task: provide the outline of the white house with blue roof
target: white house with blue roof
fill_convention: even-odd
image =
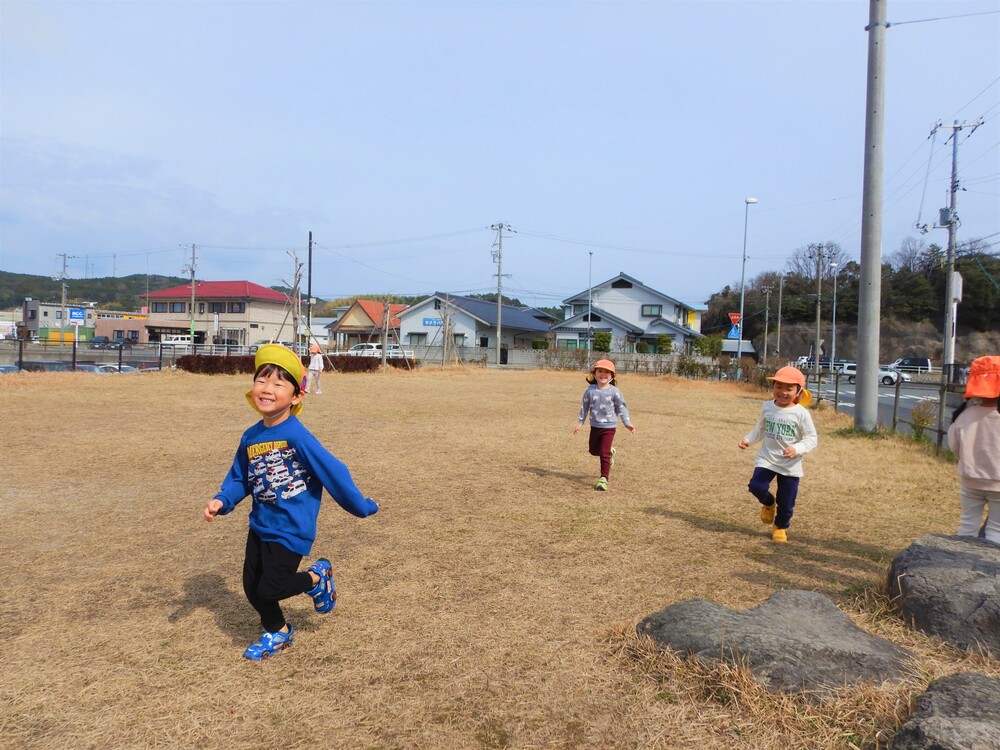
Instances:
[[[641,341],[655,352],[658,336],[665,335],[673,339],[673,351],[686,351],[693,340],[702,337],[700,330],[702,314],[707,308],[689,305],[647,286],[637,279],[621,272],[616,276],[564,300],[566,319],[552,327],[557,347],[567,349],[586,349],[594,334],[604,331],[611,334],[613,351],[633,352]]]
[[[466,347],[497,348],[497,304],[494,302],[440,292],[435,294],[410,306],[399,314],[400,343],[405,347],[442,346],[447,336],[449,346]],[[553,317],[539,310],[502,305],[500,315],[501,347],[530,348],[532,340],[547,339]]]

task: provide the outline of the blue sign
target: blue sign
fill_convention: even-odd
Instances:
[[[737,325],[732,325],[732,326],[727,336],[728,339],[739,340],[740,336],[739,329]]]
[[[85,323],[85,310],[82,308],[69,308],[69,320],[71,325],[80,325]]]
[[[423,327],[438,327],[442,326],[443,322],[443,318],[423,318]]]

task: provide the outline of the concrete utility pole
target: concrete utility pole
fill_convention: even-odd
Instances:
[[[782,309],[783,296],[784,274],[779,277],[779,295],[777,321],[777,325],[776,346],[775,353],[780,356],[781,350],[781,331]]]
[[[192,347],[195,343],[195,307],[196,285],[195,275],[196,269],[196,245],[192,243],[191,248],[191,263],[183,268],[181,272],[189,271],[191,278],[190,325],[190,334]]]
[[[809,246],[810,252],[816,252],[816,279],[817,283],[816,306],[816,328],[815,343],[813,348],[814,366],[814,371],[816,376],[817,398],[819,394],[820,378],[820,352],[822,344],[821,333],[821,316],[822,264],[824,248],[823,244],[813,244]]]
[[[592,322],[592,263],[593,251],[589,251],[588,286],[588,313],[587,317],[588,321],[587,336],[587,352],[592,351],[592,333],[593,329]]]
[[[497,279],[498,277],[497,306],[497,329],[496,364],[498,367],[501,363],[501,351],[502,329],[501,325],[502,313],[502,247],[503,233],[505,229],[510,231],[510,226],[503,223],[496,223],[490,227],[498,233],[497,246],[497,250],[493,251],[494,262],[498,265]]]
[[[877,424],[879,335],[881,288],[881,258],[883,191],[883,148],[886,0],[870,0],[868,32],[868,54],[863,188],[862,225],[860,261],[857,375],[854,421],[855,429],[872,431]]]
[[[307,290],[307,335],[310,342],[313,338],[312,325],[312,318],[311,313],[313,302],[311,281],[312,283],[312,260],[313,238],[312,231],[308,232],[308,247]]]
[[[962,129],[971,127],[973,131],[984,122],[981,119],[974,123],[960,123],[955,121],[952,126],[952,158],[949,208],[941,210],[939,224],[948,228],[948,242],[946,260],[946,284],[943,365],[943,377],[945,382],[955,382],[955,347],[957,312],[957,305],[960,300],[961,294],[955,269],[956,239],[958,220],[956,212],[956,198],[959,187],[957,175],[958,134]]]
[[[60,344],[64,343],[64,330],[66,322],[66,308],[67,286],[66,282],[67,274],[67,260],[70,258],[75,258],[78,256],[73,256],[62,253],[56,257],[62,257],[62,270],[58,280],[61,282],[61,313],[59,326],[60,330]]]

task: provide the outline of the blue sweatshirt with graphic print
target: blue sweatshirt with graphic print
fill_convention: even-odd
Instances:
[[[626,428],[631,424],[627,405],[623,396],[618,388],[610,385],[602,390],[597,384],[592,384],[584,392],[578,423],[583,424],[589,411],[591,427],[610,429],[616,428],[619,415]]]
[[[229,472],[215,497],[224,503],[219,515],[229,514],[247,495],[252,495],[253,502],[248,525],[263,541],[279,543],[297,554],[308,556],[314,541],[322,492],[324,488],[345,511],[362,518],[374,514],[379,506],[356,487],[346,466],[330,453],[293,415],[274,427],[267,428],[262,420],[244,432]]]

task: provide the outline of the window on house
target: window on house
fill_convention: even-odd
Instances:
[[[435,299],[434,302],[434,310],[438,310],[442,309],[442,303],[440,299]]]
[[[225,302],[209,302],[209,312],[214,313],[224,313],[226,308]]]
[[[462,333],[453,334],[454,345],[464,347],[465,343],[466,335]]]
[[[112,335],[112,339],[125,339],[124,330],[120,329],[114,329]]]
[[[48,317],[48,310],[43,310],[42,312],[42,316],[44,317]]]
[[[31,320],[35,320],[37,317],[37,311],[35,310],[29,310],[28,313],[28,319]]]
[[[171,302],[170,305],[170,313],[185,313],[185,302]]]
[[[198,305],[198,314],[204,314],[205,312],[205,303],[201,301]]]
[[[427,337],[427,333],[412,333],[412,332],[408,334],[409,344],[412,346],[417,345],[421,346],[426,345]]]
[[[62,319],[62,312],[61,310],[57,310],[55,313],[55,318],[58,319]]]
[[[620,279],[613,282],[611,286],[616,289],[630,289],[634,287],[630,282]]]
[[[662,305],[642,305],[641,310],[641,317],[658,317],[662,316]]]
[[[578,343],[576,340],[566,339],[559,339],[558,342],[558,348],[569,350],[574,350],[578,348]]]
[[[241,313],[245,312],[245,303],[241,301],[239,302],[230,302],[228,305],[228,313]]]
[[[163,302],[153,302],[152,305],[152,312],[157,313],[164,313],[168,312],[168,307],[167,303]]]
[[[572,307],[572,316],[578,315],[585,314],[589,308],[589,306],[585,304],[577,304]]]

